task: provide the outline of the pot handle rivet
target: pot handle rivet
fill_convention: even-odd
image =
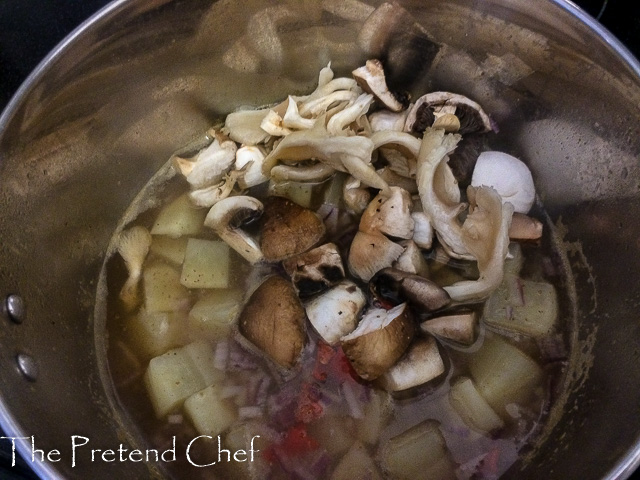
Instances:
[[[15,294],[11,294],[6,297],[4,304],[3,309],[10,320],[14,322],[19,324],[23,322],[25,318],[26,314],[26,307],[24,301],[21,296]]]
[[[38,366],[34,358],[26,354],[22,353],[17,355],[16,359],[19,371],[27,380],[32,381],[36,381],[38,374]]]

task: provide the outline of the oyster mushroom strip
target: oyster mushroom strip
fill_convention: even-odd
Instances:
[[[235,142],[214,130],[213,134],[214,138],[212,143],[207,147],[202,150],[192,159],[186,159],[179,157],[174,157],[173,164],[185,177],[192,189],[199,189],[218,184],[222,181],[224,176],[229,172],[235,161],[237,148]]]
[[[290,282],[282,277],[275,275],[264,280],[251,295],[239,316],[238,325],[241,334],[281,367],[290,368],[296,365],[306,341],[306,335],[305,326],[306,314]]]
[[[509,203],[503,203],[499,194],[493,189],[489,187],[468,187],[467,194],[471,204],[470,212],[461,228],[461,239],[467,249],[476,260],[480,277],[474,281],[461,281],[443,288],[448,292],[452,299],[459,302],[478,301],[486,299],[501,283],[504,275],[504,261],[508,253],[509,237],[509,230],[513,213],[513,206]]]
[[[370,163],[373,150],[373,143],[369,138],[358,136],[334,136],[329,134],[324,125],[324,121],[318,121],[313,129],[294,132],[283,138],[273,151],[265,158],[263,169],[264,175],[270,175],[271,169],[277,165],[280,160],[295,162],[300,162],[315,158],[337,170],[349,173],[366,185],[381,190],[386,190],[389,186],[375,171]]]
[[[345,280],[307,302],[305,306],[307,317],[317,333],[329,344],[334,345],[338,343],[342,337],[354,331],[358,323],[360,313],[366,303],[366,296],[355,283]]]
[[[128,277],[119,295],[126,309],[130,311],[134,309],[138,304],[140,300],[139,295],[139,283],[142,272],[142,267],[149,250],[152,240],[151,235],[147,229],[141,226],[135,226],[122,232],[118,240],[117,247],[117,251],[124,260],[128,273]]]
[[[407,304],[401,304],[389,310],[374,308],[366,311],[356,329],[341,339],[341,345],[344,352],[357,374],[365,380],[373,380],[384,374],[403,354],[413,339],[415,329]]]
[[[443,130],[428,128],[423,137],[418,159],[416,179],[424,213],[429,217],[436,233],[444,248],[451,257],[470,260],[474,259],[462,240],[462,226],[457,216],[466,208],[465,203],[451,202],[451,190],[457,186],[447,186],[444,181],[455,181],[452,176],[441,176],[442,182],[437,181],[437,169],[441,162],[446,162],[447,155],[454,150],[461,136],[455,134],[446,134]]]
[[[213,229],[218,236],[232,248],[252,264],[262,261],[264,256],[256,240],[242,230],[242,226],[249,224],[259,218],[264,210],[263,204],[258,200],[249,196],[233,196],[221,200],[211,207],[204,221],[204,225]]]
[[[434,123],[439,117],[452,114],[456,116],[459,122],[459,132],[464,134],[475,132],[488,132],[493,129],[493,125],[489,117],[479,104],[462,95],[448,92],[432,92],[421,97],[415,102],[409,111],[405,124],[404,131],[421,134],[426,128],[435,127]]]

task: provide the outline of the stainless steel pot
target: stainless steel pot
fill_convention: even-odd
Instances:
[[[248,0],[123,0],[112,3],[71,35],[30,76],[0,118],[0,302],[0,358],[1,426],[10,437],[28,437],[15,443],[30,463],[33,438],[36,449],[61,451],[50,460],[31,464],[44,478],[144,478],[152,474],[142,462],[92,462],[84,456],[72,463],[71,438],[88,437],[92,448],[108,448],[132,442],[108,383],[108,371],[99,361],[105,354],[103,323],[93,316],[97,282],[109,236],[134,196],[171,153],[205,130],[215,120],[238,105],[259,105],[313,87],[318,69],[329,61],[342,74],[365,59],[354,43],[359,18],[338,19],[320,11],[316,0],[288,1]],[[640,324],[638,320],[640,255],[640,65],[609,33],[569,2],[516,0],[407,0],[401,2],[435,40],[446,45],[418,88],[445,88],[472,96],[491,112],[500,127],[505,149],[529,161],[542,199],[565,251],[572,297],[566,308],[567,321],[578,323],[571,341],[574,347],[566,397],[553,409],[551,423],[537,446],[505,475],[505,479],[624,479],[640,462]],[[308,16],[270,30],[251,22],[252,15],[278,5],[307,9]],[[243,57],[237,41],[246,33],[259,58]],[[281,51],[278,46],[287,35],[300,39]]]

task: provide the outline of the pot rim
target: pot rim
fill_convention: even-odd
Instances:
[[[24,99],[30,94],[37,83],[46,76],[51,65],[75,42],[97,23],[106,21],[128,5],[131,0],[113,0],[90,16],[61,41],[41,60],[16,91],[0,114],[0,138],[12,120]],[[630,68],[634,75],[640,79],[640,62],[622,42],[592,16],[570,0],[547,0],[552,4],[563,10],[583,24],[607,45],[612,54],[617,56]],[[0,427],[8,439],[13,437],[15,450],[26,460],[31,458],[30,436],[24,436],[22,429],[3,401],[0,395]],[[630,477],[633,472],[640,467],[640,439],[635,443],[602,480],[624,480]],[[65,478],[51,463],[39,462],[28,462],[30,468],[41,478],[61,480]]]

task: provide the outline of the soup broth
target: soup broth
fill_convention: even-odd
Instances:
[[[552,240],[546,229],[541,239],[510,242],[508,252],[499,259],[500,277],[489,292],[456,297],[461,284],[473,289],[490,277],[483,262],[454,252],[441,232],[434,233],[431,246],[416,246],[417,219],[409,236],[381,232],[383,221],[374,215],[399,192],[411,200],[407,209],[424,214],[421,162],[428,134],[452,139],[458,129],[427,125],[425,134],[409,133],[420,148],[416,168],[405,149],[378,148],[364,174],[359,165],[340,168],[329,160],[317,161],[331,139],[372,135],[371,114],[386,110],[373,95],[364,111],[344,127],[354,132],[326,135],[311,147],[295,143],[291,150],[309,148],[301,162],[285,151],[277,162],[289,176],[294,168],[330,169],[324,178],[297,181],[276,179],[264,166],[254,175],[267,174],[255,184],[247,180],[252,167],[285,147],[293,133],[326,127],[326,112],[349,101],[331,101],[315,119],[315,126],[281,126],[283,112],[295,104],[301,113],[306,99],[296,99],[262,110],[262,128],[268,111],[282,117],[273,125],[290,131],[266,133],[245,165],[237,161],[244,142],[235,139],[229,122],[207,133],[202,143],[178,153],[141,194],[130,211],[141,212],[112,239],[115,254],[106,261],[108,363],[117,397],[149,449],[176,454],[157,461],[174,478],[424,478],[443,479],[499,478],[540,432],[562,382],[569,347],[562,309],[567,302]],[[249,207],[230,209],[223,227],[212,220],[214,208],[199,197],[206,184],[188,176],[226,147],[233,148],[233,160],[214,185],[215,206],[230,199],[259,202],[262,207],[252,214]],[[355,265],[355,241],[365,231],[402,252],[369,274]],[[371,179],[366,176],[398,160],[419,172]],[[474,204],[476,191],[463,189],[455,182],[459,205]],[[334,259],[311,270],[310,252]],[[459,226],[471,219],[474,211],[461,209],[453,220]],[[409,290],[412,281],[430,292],[427,300]],[[526,219],[544,218],[542,209],[535,206]],[[433,182],[446,182],[451,171],[442,169]],[[417,254],[405,264],[398,258],[413,248]],[[287,215],[310,222],[298,228]],[[348,195],[357,193],[367,199],[359,204]],[[363,226],[370,210],[377,220]],[[280,237],[281,230],[292,231],[293,239]],[[457,194],[442,191],[450,204]],[[364,93],[356,86],[350,87],[360,99]],[[274,245],[265,244],[273,228]],[[367,257],[385,256],[376,249]],[[325,299],[330,291],[340,300]]]

